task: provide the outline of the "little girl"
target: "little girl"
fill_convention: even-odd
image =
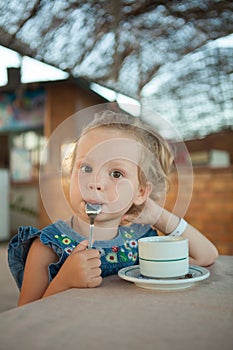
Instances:
[[[184,220],[169,212],[162,207],[161,202],[167,192],[167,177],[171,168],[173,158],[168,143],[156,132],[140,120],[123,113],[116,113],[108,110],[98,114],[94,120],[84,130],[76,143],[70,167],[69,186],[69,202],[74,215],[65,222],[60,220],[40,230],[32,227],[20,227],[18,233],[9,244],[9,266],[20,290],[18,306],[72,288],[96,287],[100,285],[103,277],[117,273],[121,268],[138,263],[137,241],[141,237],[157,235],[156,229],[167,235],[182,235],[188,238],[189,243],[190,263],[205,266],[212,264],[218,256],[217,250],[211,242],[198,231]],[[89,233],[89,218],[85,210],[86,203],[99,204],[102,212],[95,217],[93,248],[87,250]]]

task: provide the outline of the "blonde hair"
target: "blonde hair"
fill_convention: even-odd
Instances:
[[[95,114],[93,121],[84,128],[79,138],[75,143],[73,153],[69,161],[69,173],[71,174],[75,160],[75,155],[79,139],[93,129],[98,127],[115,129],[127,132],[148,150],[142,154],[141,164],[139,165],[138,174],[139,181],[142,186],[149,182],[151,185],[151,189],[150,198],[155,201],[159,200],[167,191],[169,187],[168,175],[170,173],[173,160],[173,153],[167,141],[153,128],[139,118],[134,117],[122,112],[114,112],[110,110],[105,110],[105,111]],[[132,211],[135,215],[135,211],[141,212],[143,206],[134,206],[129,209],[128,213]]]

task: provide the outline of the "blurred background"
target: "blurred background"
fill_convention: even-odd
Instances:
[[[193,166],[194,183],[191,201],[185,217],[192,224],[204,233],[217,247],[221,254],[233,254],[233,69],[233,2],[217,0],[170,1],[124,0],[95,1],[91,0],[20,0],[0,0],[0,194],[0,241],[5,245],[16,232],[19,225],[32,225],[40,228],[50,223],[41,201],[38,183],[38,175],[41,153],[46,140],[60,123],[76,112],[90,106],[113,101],[135,105],[132,113],[138,116],[146,108],[162,115],[178,130],[190,154]],[[177,176],[171,175],[173,185],[168,195],[167,207],[172,209],[177,193]],[[181,152],[177,157],[180,164],[185,161]]]

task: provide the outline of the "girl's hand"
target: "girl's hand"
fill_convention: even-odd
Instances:
[[[130,214],[127,214],[122,217],[122,221],[121,224],[125,225],[133,223],[142,224],[148,224],[153,225],[156,223],[160,216],[163,210],[164,209],[157,204],[152,200],[153,199],[148,198],[145,203],[144,207],[140,214],[131,212]]]
[[[79,288],[96,287],[100,285],[102,281],[100,265],[101,265],[100,254],[98,250],[94,249],[87,249],[88,243],[87,239],[80,243],[72,252],[69,257],[65,261],[56,277],[56,278],[60,280],[65,289],[75,288]]]

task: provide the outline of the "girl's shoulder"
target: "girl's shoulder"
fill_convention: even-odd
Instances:
[[[16,235],[13,236],[9,243],[9,247],[14,247],[24,242],[26,243],[26,242],[41,236],[52,236],[57,233],[58,234],[62,231],[67,230],[68,225],[64,224],[66,223],[62,221],[58,221],[45,227],[41,229],[31,226],[20,226]]]
[[[10,256],[12,251],[19,249],[23,249],[26,254],[35,238],[39,238],[44,245],[48,246],[54,250],[59,256],[63,250],[68,250],[67,253],[68,253],[79,243],[83,240],[83,237],[73,231],[73,229],[65,222],[60,220],[41,229],[36,228],[31,226],[20,226],[17,233],[11,240],[9,244],[8,251]]]

